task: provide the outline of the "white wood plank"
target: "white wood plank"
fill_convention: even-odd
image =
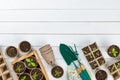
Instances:
[[[96,41],[99,45],[100,46],[107,46],[111,44],[115,44],[114,43],[118,45],[120,45],[120,35],[94,35],[96,34],[92,35],[36,35],[32,34],[28,35],[22,34],[16,35],[12,34],[10,35],[0,35],[0,45],[3,46],[11,45],[18,46],[18,42],[19,43],[24,40],[28,40],[33,46],[43,46],[45,44],[49,43],[53,46],[59,46],[60,43],[65,43],[71,45],[73,45],[75,43],[76,45],[81,47],[81,48],[85,46],[83,45],[88,45],[89,43],[94,42]]]
[[[108,22],[119,22],[120,20],[120,10],[0,10],[0,22],[105,22],[103,21]]]
[[[43,0],[45,1],[41,0],[1,0],[0,3],[0,9],[120,9],[119,2],[120,4],[120,1],[118,0],[99,0],[101,1],[95,0]]]
[[[12,35],[16,34],[20,34],[20,33],[24,34],[24,33],[28,35],[30,34],[34,34],[39,35],[37,34],[46,35],[73,35],[88,34],[86,35],[91,34],[113,34],[111,35],[116,34],[120,34],[120,23],[118,22],[96,22],[98,23],[92,22],[52,22],[54,23],[46,22],[26,22],[28,23],[20,22],[21,23],[17,22],[13,23],[15,22],[10,23],[12,22],[1,22],[0,25],[0,33],[5,34],[12,34],[10,35],[14,34]]]

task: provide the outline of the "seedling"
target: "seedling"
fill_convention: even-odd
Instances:
[[[117,63],[117,67],[119,71],[120,69],[120,63]]]
[[[22,65],[18,65],[16,69],[16,72],[20,72],[19,73],[23,71],[22,67],[20,66]]]
[[[35,72],[32,76],[33,79],[36,80],[37,78],[37,73]]]
[[[33,57],[29,57],[25,59],[26,66],[29,68],[35,68],[37,65],[36,59]]]
[[[116,49],[115,48],[111,48],[113,49],[108,53],[111,54],[115,57],[117,57],[118,53]]]
[[[20,79],[22,80],[26,80],[27,78],[28,77],[24,76]]]
[[[54,75],[59,77],[61,74],[61,72],[57,70],[55,70],[55,74]]]
[[[33,59],[28,58],[24,60],[28,63],[28,67],[29,66],[35,67],[36,65],[33,61]]]

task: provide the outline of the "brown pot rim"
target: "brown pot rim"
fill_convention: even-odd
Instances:
[[[26,68],[26,66],[24,62],[22,61],[19,62],[22,63],[23,63],[25,67],[24,71],[20,73],[14,72],[17,74],[23,74],[25,72]],[[18,63],[17,61],[15,64]],[[15,72],[14,68],[13,69]],[[13,65],[14,67],[14,64]]]
[[[17,57],[19,53],[18,54],[18,49],[14,46],[8,46],[7,48],[6,46],[5,52],[6,56],[12,58],[13,58]],[[12,57],[7,54],[7,50],[9,47],[13,47],[16,48],[17,52],[16,56]]]
[[[29,41],[25,40],[23,41],[21,41],[18,46],[19,50],[24,53],[28,53],[32,51],[32,47]],[[30,45],[30,50],[26,52],[25,52],[20,49],[20,44],[23,42],[28,42]]]
[[[30,76],[30,74],[26,73],[24,73],[20,75],[18,79],[19,80],[20,76],[25,74],[29,76],[31,80],[32,80]]]
[[[64,69],[60,66],[57,65],[55,66],[51,69],[51,73],[53,77],[58,78],[62,77],[64,73]],[[52,72],[55,67],[60,67],[62,69],[63,73],[60,77],[57,77],[53,76]]]
[[[99,71],[104,71],[106,73],[107,77],[104,79],[107,80],[108,76],[107,72],[106,71],[101,69],[97,69],[95,72],[95,79],[96,77],[96,73]]]
[[[117,58],[120,54],[120,50],[119,46],[112,44],[114,45],[110,45],[107,49],[107,54],[112,58]],[[109,55],[108,50],[111,46],[115,46],[119,48],[119,51],[118,56],[114,57]]]
[[[50,44],[47,44],[45,45],[40,48],[39,49],[41,53],[43,53],[49,50],[52,50],[52,46],[51,48]]]
[[[30,76],[32,80],[34,80],[31,75],[32,71],[36,69],[40,70],[41,72],[43,71],[39,68],[35,68],[30,71]],[[40,80],[42,80],[44,76],[43,72],[42,75],[42,76]]]

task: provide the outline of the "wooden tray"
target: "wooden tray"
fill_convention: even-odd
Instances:
[[[40,59],[38,56],[37,52],[35,51],[33,51],[23,56],[12,62],[11,61],[12,66],[16,63],[21,61],[31,56],[34,56],[36,59],[43,74],[45,79],[43,80],[49,80],[48,76],[46,72]],[[17,79],[19,75],[18,76],[15,72]]]

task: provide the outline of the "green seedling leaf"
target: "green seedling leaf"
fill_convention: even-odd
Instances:
[[[56,70],[55,71],[55,76],[58,76],[58,78],[61,74],[61,72]]]
[[[87,54],[86,50],[85,52],[84,50],[83,53]]]
[[[17,72],[21,72],[22,70],[21,65],[20,65],[18,66],[17,66],[16,70]]]
[[[111,72],[113,72],[115,68],[114,65],[113,67],[112,65]]]
[[[119,64],[118,62],[117,67],[120,71],[120,63]]]
[[[24,76],[20,79],[22,80],[26,80],[27,78],[28,77]]]
[[[94,58],[92,57],[94,56],[90,55],[89,54],[90,58]]]
[[[32,76],[34,80],[37,80],[37,73],[35,72]]]
[[[26,62],[31,62],[29,58],[28,59],[27,57]]]
[[[93,49],[94,52],[97,48],[95,47],[91,49]]]
[[[32,62],[31,64],[34,68],[36,65],[36,64]]]

